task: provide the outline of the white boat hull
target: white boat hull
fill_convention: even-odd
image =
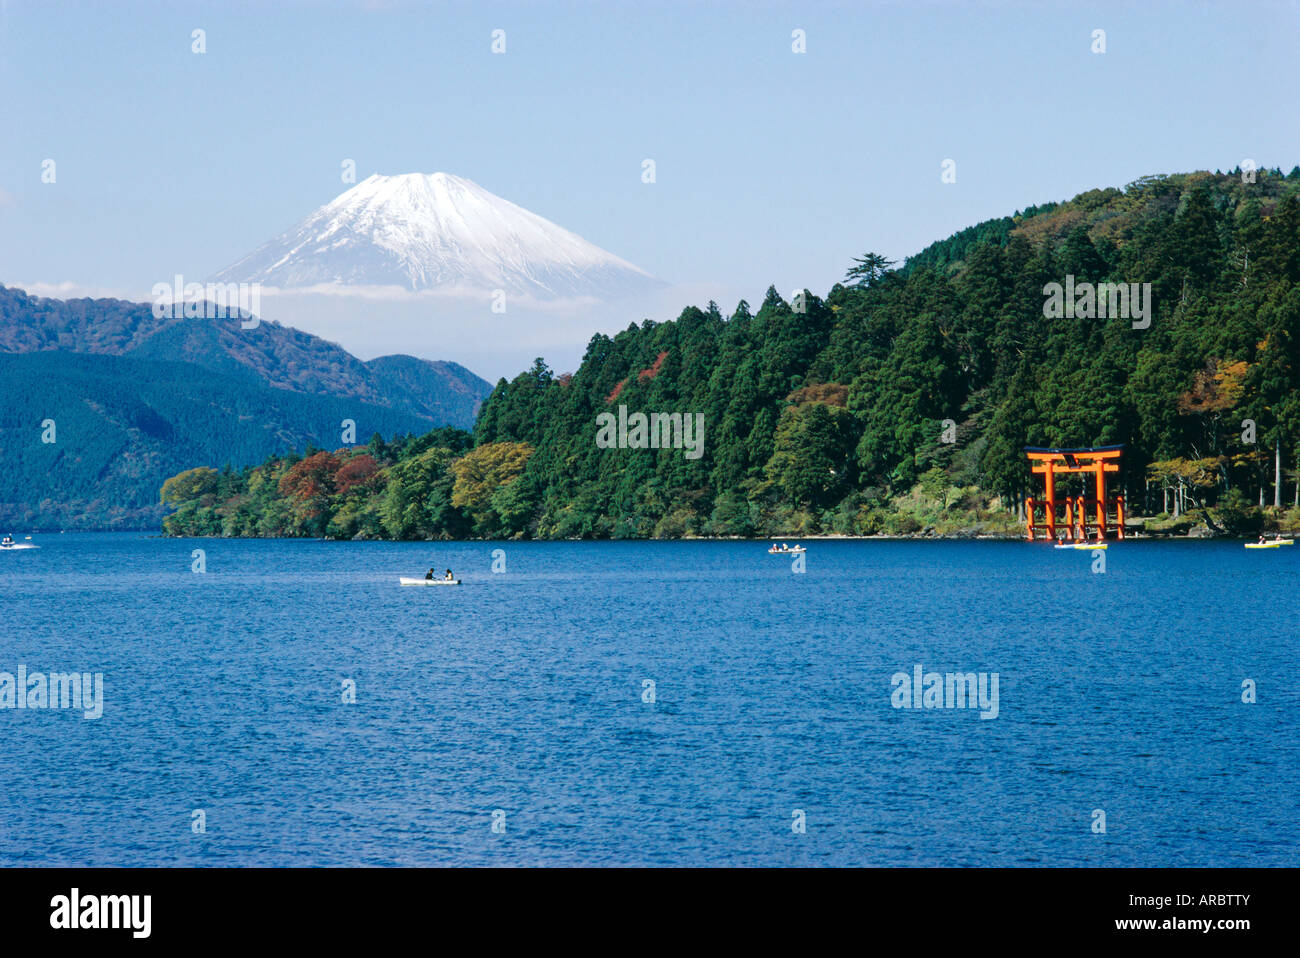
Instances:
[[[461,580],[455,579],[450,580],[443,578],[428,579],[422,578],[399,577],[400,586],[452,586],[461,584]]]

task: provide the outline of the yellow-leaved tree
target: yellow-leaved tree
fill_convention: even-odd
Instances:
[[[161,489],[160,499],[165,505],[175,508],[187,502],[193,502],[215,493],[218,476],[217,470],[206,467],[197,467],[182,472],[166,480]]]
[[[508,442],[495,442],[478,446],[452,464],[451,469],[455,477],[452,493],[452,504],[469,512],[477,525],[486,526],[491,524],[495,515],[492,500],[498,489],[511,483],[522,473],[535,448],[526,443]]]

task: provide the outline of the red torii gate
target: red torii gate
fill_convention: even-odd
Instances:
[[[1108,512],[1114,511],[1116,536],[1123,540],[1125,531],[1125,505],[1123,495],[1119,494],[1107,500],[1105,474],[1119,472],[1119,461],[1123,449],[1122,445],[1090,448],[1058,449],[1026,447],[1025,451],[1032,465],[1031,472],[1045,476],[1045,494],[1043,502],[1036,502],[1032,495],[1026,499],[1027,539],[1036,539],[1036,509],[1043,509],[1046,538],[1053,541],[1057,538],[1058,506],[1064,505],[1064,537],[1069,540],[1086,541],[1091,530],[1097,540],[1105,540],[1108,529]],[[1092,473],[1095,481],[1095,498],[1087,499],[1083,496],[1056,500],[1055,475],[1064,473]],[[1095,522],[1089,531],[1088,506],[1095,507]]]

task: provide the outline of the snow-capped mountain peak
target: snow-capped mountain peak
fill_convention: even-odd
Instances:
[[[318,209],[296,226],[220,272],[214,279],[224,282],[256,282],[282,290],[318,287],[401,287],[411,291],[438,290],[476,294],[500,290],[541,300],[589,297],[606,300],[619,299],[665,285],[651,275],[545,219],[491,193],[470,180],[446,173],[371,176]]]

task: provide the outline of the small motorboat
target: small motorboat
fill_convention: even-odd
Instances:
[[[400,586],[455,586],[461,584],[461,580],[457,579],[435,578],[430,579],[410,577],[399,577]]]
[[[774,546],[767,550],[769,554],[793,554],[807,552],[804,547],[796,545],[797,546],[791,547],[779,548]]]
[[[5,551],[14,550],[37,549],[40,547],[30,543],[30,536],[26,537],[28,541],[20,543],[15,541],[11,536],[6,535],[0,542],[0,549]]]

